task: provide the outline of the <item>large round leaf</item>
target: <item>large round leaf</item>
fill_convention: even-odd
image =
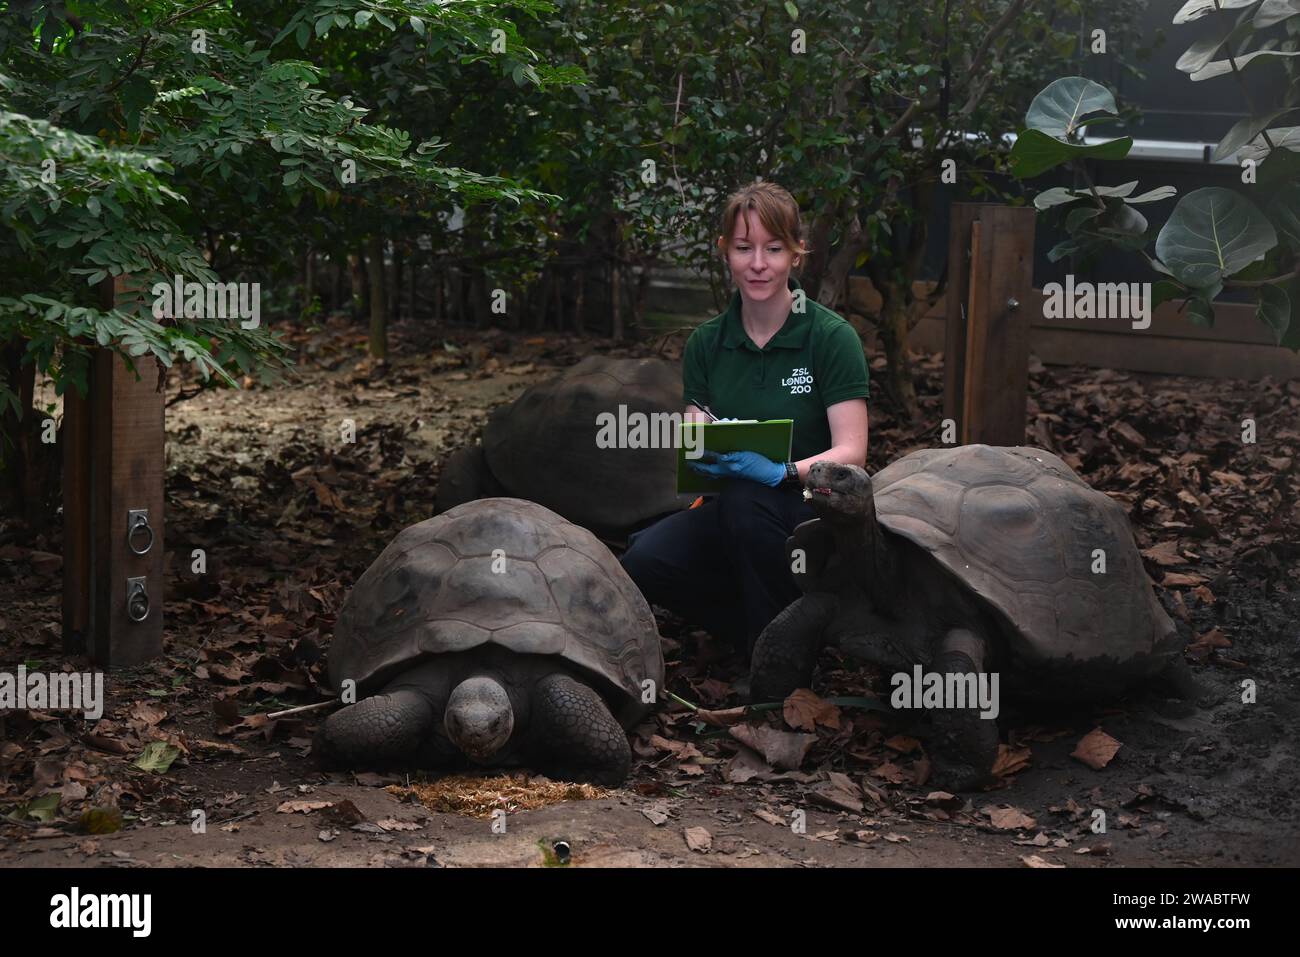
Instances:
[[[1239,271],[1264,254],[1276,244],[1277,238],[1274,228],[1254,204],[1233,191],[1217,187],[1207,187],[1190,192],[1178,203],[1157,237],[1156,255],[1179,280],[1192,287],[1207,286]]]
[[[1057,79],[1041,91],[1033,100],[1026,115],[1026,126],[1061,140],[1076,132],[1085,116],[1099,111],[1113,116],[1117,113],[1114,97],[1105,87],[1084,77],[1075,76]]]
[[[1094,144],[1082,145],[1068,143],[1035,129],[1027,129],[1018,136],[1009,157],[1012,173],[1019,178],[1031,178],[1068,161],[1085,157],[1104,159],[1121,159],[1127,155],[1133,144],[1132,138],[1127,136],[1117,139]]]

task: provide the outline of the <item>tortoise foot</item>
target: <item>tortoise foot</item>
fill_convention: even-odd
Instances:
[[[565,780],[587,781],[609,786],[621,785],[631,769],[631,753],[625,732],[593,689],[566,675],[554,674],[540,680],[534,688],[532,721],[536,744],[534,750],[538,769],[549,777]]]
[[[999,735],[996,720],[991,717],[982,717],[980,707],[944,708],[932,712],[927,750],[931,759],[931,784],[952,792],[978,789],[995,781],[992,769],[998,753]],[[947,643],[948,647],[933,661],[932,669],[942,674],[979,674],[980,669],[969,654],[951,649],[954,643],[969,636],[969,632],[952,632]]]
[[[402,690],[369,697],[330,715],[318,731],[313,741],[312,754],[320,766],[327,769],[345,769],[386,766],[414,760],[433,719],[432,708],[424,697],[414,691]]]

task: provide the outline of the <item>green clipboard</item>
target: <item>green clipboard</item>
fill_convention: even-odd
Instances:
[[[793,419],[772,420],[727,422],[683,423],[679,425],[677,465],[677,493],[716,493],[722,489],[723,481],[699,474],[688,467],[686,455],[688,442],[687,430],[701,430],[689,438],[690,445],[699,449],[697,435],[702,437],[704,449],[718,453],[745,450],[757,452],[780,464],[790,460],[793,430]]]

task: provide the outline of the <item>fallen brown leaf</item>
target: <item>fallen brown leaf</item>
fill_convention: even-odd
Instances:
[[[685,829],[684,834],[687,845],[690,850],[703,853],[709,850],[712,845],[712,835],[705,827],[690,827]]]
[[[1123,744],[1099,728],[1095,728],[1081,739],[1070,755],[1095,770],[1100,770],[1106,767]]]
[[[841,725],[839,708],[821,698],[809,689],[801,688],[795,690],[785,701],[783,707],[783,716],[787,725],[797,730],[813,732],[818,724],[837,731]]]
[[[797,770],[801,765],[808,752],[817,740],[816,735],[781,731],[763,726],[747,725],[737,725],[727,729],[732,737],[762,755],[769,764],[778,769]]]

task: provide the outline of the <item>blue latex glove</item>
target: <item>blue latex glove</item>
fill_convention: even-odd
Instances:
[[[688,461],[690,468],[700,474],[719,479],[738,478],[750,480],[772,487],[778,486],[785,480],[786,472],[784,464],[774,462],[759,453],[748,451],[734,451],[720,454],[706,450],[699,459]]]

